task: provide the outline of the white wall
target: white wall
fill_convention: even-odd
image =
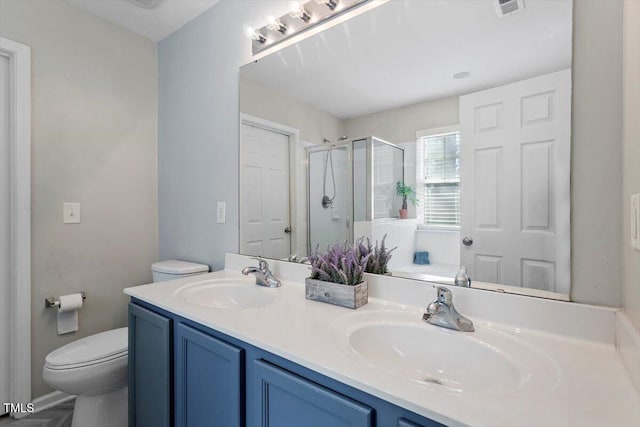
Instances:
[[[439,230],[419,230],[416,234],[416,251],[429,251],[430,264],[443,264],[456,266],[460,266],[460,247],[461,237],[459,231]]]
[[[180,257],[208,262],[218,269],[223,265],[225,251],[237,252],[238,240],[237,215],[238,89],[238,66],[249,61],[250,44],[243,30],[243,23],[253,23],[268,14],[278,16],[286,10],[286,2],[249,0],[241,2],[222,1],[159,44],[160,110],[159,146],[160,250],[162,257]],[[620,189],[622,182],[621,115],[622,111],[621,68],[622,2],[596,1],[574,2],[574,76],[572,166],[572,271],[573,277],[572,298],[579,302],[620,306],[622,302],[621,199]],[[397,128],[410,129],[409,135],[386,135],[368,127],[366,132],[394,142],[413,141],[415,129],[398,121]],[[227,225],[215,224],[215,205],[218,200],[228,201]],[[352,137],[362,131],[354,126],[344,131]],[[457,113],[457,103],[450,101],[446,110]],[[428,117],[436,119],[439,113],[435,111]],[[439,126],[427,123],[426,128]]]
[[[240,78],[240,109],[242,113],[265,119],[292,127],[300,130],[300,140],[314,144],[321,144],[325,138],[335,142],[344,132],[342,120],[308,105],[286,96],[281,93],[260,85],[254,81]]]
[[[344,125],[344,130],[347,135],[354,138],[373,135],[386,141],[396,144],[404,143],[416,140],[416,131],[459,124],[459,96],[437,100],[424,102],[400,108],[380,112],[345,120]]]
[[[630,221],[629,208],[630,204],[629,195],[640,192],[640,3],[636,0],[626,0],[624,4],[624,51],[623,85],[624,91],[624,131],[623,154],[624,161],[623,168],[623,195],[622,199],[623,213],[624,294],[624,305],[625,311],[631,319],[636,329],[640,334],[640,251],[632,249],[630,245]]]
[[[0,35],[31,46],[32,64],[32,372],[33,396],[37,397],[52,390],[43,382],[41,374],[45,355],[54,349],[73,340],[101,331],[127,325],[127,300],[121,290],[126,286],[151,282],[150,265],[157,257],[157,159],[156,146],[157,110],[157,58],[155,45],[150,41],[83,12],[59,0],[1,0],[0,5]],[[85,306],[80,312],[80,332],[57,337],[55,310],[42,308],[44,298],[82,290],[88,295]],[[62,205],[64,201],[81,202],[82,223],[78,225],[62,225]]]
[[[416,246],[416,234],[417,220],[413,219],[403,219],[389,218],[387,219],[379,219],[372,221],[358,221],[354,222],[354,235],[356,239],[363,237],[368,237],[373,245],[381,242],[385,237],[385,246],[388,250],[396,248],[393,252],[387,268],[392,271],[400,269],[413,264],[413,258]]]

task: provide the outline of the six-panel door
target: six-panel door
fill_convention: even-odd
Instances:
[[[175,330],[175,403],[176,427],[238,427],[243,425],[243,386],[242,370],[243,350],[195,329],[182,323],[177,323]]]

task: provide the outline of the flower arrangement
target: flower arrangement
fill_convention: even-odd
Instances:
[[[327,252],[322,253],[317,250],[309,257],[311,264],[311,279],[341,284],[349,286],[355,286],[362,282],[364,272],[372,253],[361,253],[359,245],[349,245],[345,243],[343,244],[336,244],[328,248]]]
[[[385,275],[389,273],[388,268],[388,263],[392,257],[391,253],[397,248],[397,246],[388,251],[385,245],[386,233],[379,245],[377,240],[374,247],[370,239],[364,236],[359,238],[356,242],[356,252],[359,259],[367,258],[367,262],[365,268],[365,272],[375,274]]]

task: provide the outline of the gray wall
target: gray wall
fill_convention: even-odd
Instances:
[[[624,160],[623,171],[623,198],[622,202],[624,218],[623,223],[624,286],[624,307],[636,328],[640,333],[640,251],[633,249],[630,245],[630,194],[640,193],[640,3],[636,0],[626,0],[624,4],[624,67],[623,71],[624,97],[624,135],[623,156]]]
[[[282,1],[251,1],[235,2],[224,0],[159,44],[160,108],[159,161],[160,233],[160,253],[163,258],[176,257],[206,262],[221,269],[224,251],[237,251],[238,243],[237,207],[238,97],[238,66],[248,62],[250,44],[242,29],[243,24],[267,14],[279,15]],[[622,93],[621,89],[622,65],[621,45],[622,3],[596,0],[575,1],[574,87],[572,201],[573,299],[580,302],[618,306],[622,305],[621,216],[622,155],[621,134]],[[215,205],[220,199],[228,202],[227,225],[215,225]]]
[[[617,306],[622,306],[622,257],[620,244],[622,237],[621,193],[622,179],[621,169],[622,147],[622,1],[579,0],[574,2],[573,116],[572,137],[572,228],[572,280],[571,299],[579,302]]]
[[[157,257],[157,138],[157,66],[155,45],[150,41],[85,13],[59,0],[26,1],[0,0],[0,35],[31,46],[32,58],[32,387],[34,399],[52,390],[41,380],[44,357],[55,348],[82,337],[105,330],[126,325],[127,299],[121,291],[125,286],[151,282],[149,266]],[[81,291],[87,292],[86,304],[80,312],[80,331],[72,334],[56,336],[56,310],[43,308],[43,298]],[[81,202],[82,223],[78,225],[62,225],[62,205],[64,201]]]

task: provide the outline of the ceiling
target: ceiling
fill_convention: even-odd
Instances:
[[[135,5],[133,1],[125,0],[64,0],[70,4],[80,8],[89,13],[104,19],[126,29],[158,42],[184,25],[218,2],[220,0],[169,0],[149,1],[141,0],[141,3],[156,4],[150,9]]]
[[[430,100],[468,93],[571,67],[572,47],[572,0],[525,0],[525,10],[502,18],[496,13],[495,0],[393,0],[375,9],[243,67],[241,76],[308,104],[342,119],[350,118]],[[453,74],[468,71],[469,77],[454,80]]]

